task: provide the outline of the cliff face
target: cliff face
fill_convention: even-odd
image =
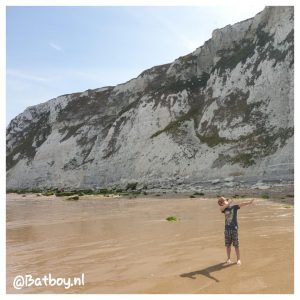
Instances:
[[[235,176],[241,180],[254,176],[258,178],[293,178],[293,136],[294,128],[293,113],[294,23],[293,7],[268,7],[253,18],[214,31],[210,40],[190,54],[176,59],[173,63],[154,67],[145,71],[136,78],[120,85],[61,96],[39,105],[27,108],[24,112],[11,121],[7,129],[7,188],[48,187],[103,187],[122,185],[135,181],[143,185],[172,187],[183,182],[193,184],[217,178]]]

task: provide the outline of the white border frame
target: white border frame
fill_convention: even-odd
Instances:
[[[1,143],[0,152],[1,157],[0,164],[0,181],[0,218],[2,223],[0,237],[0,291],[1,299],[13,299],[21,297],[27,299],[42,297],[41,295],[18,295],[6,294],[6,218],[5,183],[6,179],[5,168],[5,147],[6,139],[5,135],[6,93],[6,7],[9,6],[196,6],[241,5],[241,1],[235,0],[195,0],[131,0],[56,0],[0,0],[0,63],[1,69],[0,76],[0,91],[1,95],[0,110],[0,139]],[[295,137],[294,135],[295,146],[295,213],[294,217],[295,223],[294,230],[294,272],[294,295],[261,295],[257,294],[237,295],[198,295],[177,294],[161,295],[157,294],[153,295],[141,294],[112,295],[104,294],[91,295],[87,294],[56,295],[42,295],[49,299],[55,298],[64,299],[67,297],[75,297],[102,298],[115,300],[116,299],[152,299],[159,298],[176,300],[184,298],[197,299],[200,297],[206,299],[214,299],[218,297],[225,299],[257,298],[272,299],[294,298],[299,295],[299,289],[296,282],[299,282],[299,238],[296,233],[299,228],[298,208],[297,197],[299,194],[299,190],[297,182],[298,174],[297,168],[298,164],[297,151],[298,147],[298,122],[295,117]],[[299,27],[298,16],[299,11],[297,1],[281,0],[266,1],[252,0],[248,5],[258,2],[266,6],[271,5],[295,6],[295,22],[296,34]],[[294,82],[297,82],[298,72],[297,74],[298,59],[295,57],[296,64]],[[295,105],[295,116],[299,110],[297,101],[294,101]],[[295,35],[295,48],[298,49],[298,39]],[[295,85],[295,99],[297,99],[298,90]],[[299,52],[296,49],[295,54]]]

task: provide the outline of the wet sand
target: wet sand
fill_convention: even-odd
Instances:
[[[178,197],[172,199],[166,197],[112,198],[103,198],[95,196],[84,196],[78,201],[65,201],[54,196],[46,197],[26,195],[7,194],[7,293],[104,293],[108,294],[121,293],[199,293],[210,294],[225,293],[294,293],[294,211],[293,206],[264,199],[257,199],[255,205],[243,207],[238,211],[240,247],[242,266],[234,264],[227,266],[223,263],[226,259],[223,234],[224,226],[224,215],[220,213],[215,199]],[[67,290],[62,287],[29,287],[19,290],[13,289],[13,280],[15,276],[29,274],[36,277],[41,277],[50,273],[54,277],[77,277],[84,273],[85,286],[74,286]],[[177,222],[169,222],[164,219],[170,215],[175,215],[181,219]],[[249,199],[235,199],[236,204]],[[236,261],[233,248],[231,260]]]

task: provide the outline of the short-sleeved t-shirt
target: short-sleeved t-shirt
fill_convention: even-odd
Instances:
[[[240,207],[239,205],[232,205],[234,206],[230,206],[224,209],[223,213],[225,214],[225,229],[238,229],[237,214],[237,210],[241,208]]]

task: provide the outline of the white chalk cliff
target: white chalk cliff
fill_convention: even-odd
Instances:
[[[36,106],[30,107],[11,121],[7,129],[7,188],[57,187],[88,188],[122,186],[134,181],[149,188],[156,186],[171,188],[182,183],[199,183],[219,178],[235,177],[241,180],[255,176],[259,178],[293,178],[294,148],[293,142],[294,134],[294,93],[293,89],[294,71],[294,7],[267,7],[253,18],[213,31],[212,38],[192,53],[177,59],[172,63],[154,67],[145,71],[136,78],[120,85],[61,96]]]

